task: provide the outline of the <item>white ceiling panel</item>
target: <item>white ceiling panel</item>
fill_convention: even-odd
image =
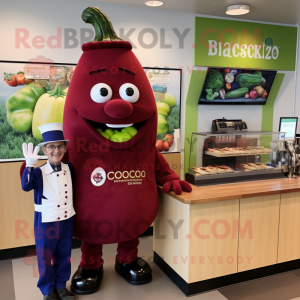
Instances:
[[[160,7],[154,8],[149,7],[148,9],[170,10],[184,12],[220,17],[230,17],[225,14],[225,7],[232,4],[249,4],[252,10],[247,15],[232,17],[229,18],[235,19],[250,20],[256,21],[289,24],[294,25],[300,23],[300,0],[248,0],[244,1],[222,0],[163,0],[164,5]],[[146,7],[145,2],[147,0],[108,0],[110,1],[95,0],[95,2],[105,2],[141,6]]]

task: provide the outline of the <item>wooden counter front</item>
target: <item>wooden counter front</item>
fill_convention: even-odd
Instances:
[[[192,184],[193,190],[191,193],[184,192],[180,195],[176,195],[174,192],[170,192],[169,195],[183,203],[188,204],[192,204],[203,203],[227,200],[247,198],[254,197],[271,195],[278,194],[282,194],[294,192],[300,192],[300,176],[292,179],[285,178],[265,180],[258,181],[244,182],[226,184],[206,186],[193,186]]]
[[[300,268],[300,177],[291,179],[285,178],[198,187],[194,185],[191,193],[182,192],[182,195],[176,195],[173,191],[165,195],[159,187],[159,211],[154,223],[154,260],[186,295],[190,295],[257,278]]]
[[[34,221],[34,210],[33,191],[27,192],[22,191],[19,172],[21,166],[24,161],[16,162],[0,162],[0,210],[1,214],[0,223],[0,251],[4,249],[8,249],[34,245],[33,227]],[[170,168],[180,176],[181,164],[181,153],[167,153],[163,155],[170,166]],[[40,160],[37,164],[37,166],[44,164],[47,160]]]

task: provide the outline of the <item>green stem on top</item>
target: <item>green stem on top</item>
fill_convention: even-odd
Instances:
[[[51,91],[46,92],[52,97],[59,98],[57,97],[62,97],[67,95],[67,93],[61,90],[61,85],[60,83],[56,83],[56,84],[55,88]]]
[[[99,8],[91,6],[85,9],[82,14],[82,18],[85,23],[89,23],[92,24],[95,30],[95,38],[90,42],[105,41],[123,41],[116,34],[114,30],[110,20]]]

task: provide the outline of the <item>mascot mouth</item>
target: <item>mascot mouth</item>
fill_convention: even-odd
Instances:
[[[85,125],[89,130],[100,142],[104,143],[110,147],[117,148],[121,145],[125,147],[129,147],[137,142],[145,133],[149,126],[151,120],[153,116],[148,119],[141,122],[136,123],[124,124],[115,124],[101,123],[90,120],[81,116],[81,118]]]

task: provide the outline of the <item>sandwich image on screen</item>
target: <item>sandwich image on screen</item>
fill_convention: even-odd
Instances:
[[[275,71],[242,69],[222,68],[208,68],[199,101],[199,104],[226,104],[233,105],[231,104],[248,105],[264,105],[266,102],[270,93],[272,86],[274,80],[277,72]]]

